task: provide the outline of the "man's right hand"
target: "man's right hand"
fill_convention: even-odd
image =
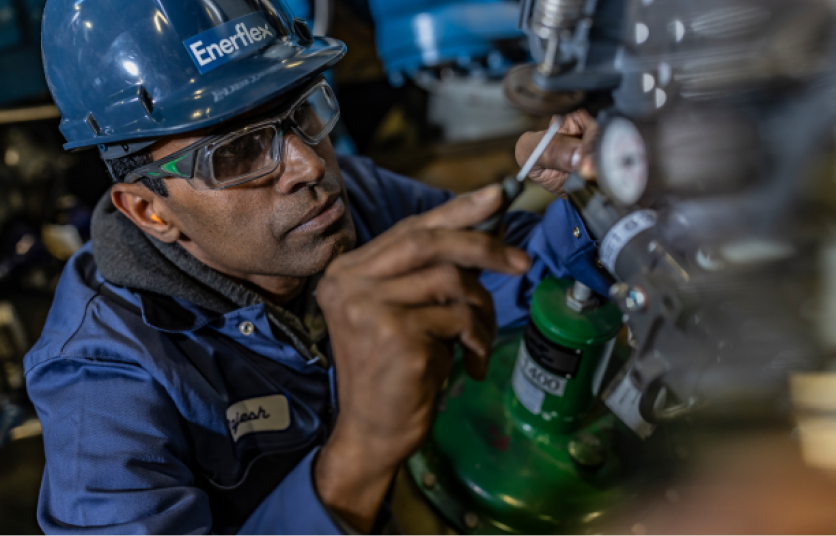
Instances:
[[[315,471],[315,483],[322,502],[359,530],[369,531],[385,494],[399,465],[420,446],[432,423],[435,396],[448,375],[455,343],[462,343],[466,371],[475,379],[484,379],[496,328],[492,298],[478,281],[478,271],[487,270],[510,274],[523,274],[531,262],[524,252],[506,245],[498,238],[467,229],[487,219],[501,204],[500,188],[494,184],[471,195],[459,197],[428,213],[404,220],[370,243],[336,259],[327,270],[318,287],[317,298],[328,326],[337,372],[340,412],[333,434],[319,454]]]

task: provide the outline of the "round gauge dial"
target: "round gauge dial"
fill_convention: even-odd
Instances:
[[[647,190],[649,169],[645,142],[641,133],[634,123],[624,117],[615,117],[606,124],[601,135],[599,147],[599,182],[607,194],[622,205],[631,205],[637,202]]]

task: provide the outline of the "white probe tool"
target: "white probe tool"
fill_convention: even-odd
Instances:
[[[520,196],[524,189],[523,183],[537,162],[556,135],[562,124],[562,118],[558,118],[549,128],[516,177],[508,177],[502,182],[503,196],[503,202],[498,211],[482,223],[473,227],[473,229],[491,234],[496,234],[500,231],[504,216],[513,202]]]

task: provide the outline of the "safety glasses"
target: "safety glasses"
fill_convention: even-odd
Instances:
[[[316,146],[331,132],[339,117],[339,106],[332,90],[325,80],[321,80],[311,87],[288,108],[278,115],[235,128],[228,132],[207,137],[171,155],[135,170],[126,176],[125,182],[132,183],[147,178],[185,178],[193,188],[199,190],[228,188],[262,177],[274,171],[280,165],[284,132],[289,128],[307,144]]]

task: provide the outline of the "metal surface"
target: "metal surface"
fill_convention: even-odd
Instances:
[[[534,31],[542,38],[548,38],[552,36],[557,32],[561,30],[572,29],[578,21],[583,15],[583,11],[586,0],[536,0],[534,8],[531,26]]]
[[[576,25],[582,16],[586,0],[536,0],[531,19],[531,31],[538,37],[546,42],[543,59],[538,66],[538,74],[544,77],[550,77],[565,70],[561,47],[561,41],[570,36]],[[535,76],[534,81],[538,81],[539,77]]]
[[[619,86],[622,76],[613,66],[617,63],[618,45],[623,27],[624,0],[528,0],[522,5],[519,25],[528,35],[535,64],[518,66],[511,70],[506,77],[505,95],[515,107],[532,114],[565,114],[591,102],[606,101],[611,91]]]
[[[566,114],[581,107],[586,98],[586,93],[579,91],[555,92],[542,90],[532,82],[538,67],[533,64],[517,66],[511,69],[505,77],[505,94],[510,103],[524,112],[536,115]]]
[[[547,85],[539,84],[532,65],[524,77],[512,72],[507,83],[522,89],[512,96],[533,109],[572,90],[587,92],[587,107],[605,107],[597,152],[600,188],[571,176],[564,188],[594,238],[601,239],[600,262],[621,284],[612,293],[636,339],[636,350],[624,378],[640,396],[636,409],[647,422],[674,420],[701,407],[723,416],[770,413],[774,419],[786,390],[787,373],[821,366],[825,354],[809,321],[822,273],[816,260],[833,225],[833,210],[825,200],[833,175],[828,153],[834,147],[836,38],[833,5],[821,0],[667,2],[623,1],[619,19],[605,21],[600,13],[614,2],[600,1],[585,39],[590,51],[617,40],[615,60],[578,62],[572,69],[551,75]],[[617,85],[589,90],[588,80],[602,82],[615,73]],[[599,32],[620,25],[623,32]],[[665,404],[657,404],[664,391]]]
[[[598,299],[590,288],[578,281],[576,281],[573,287],[567,291],[566,302],[567,307],[576,312],[582,312],[597,307],[599,304]]]

